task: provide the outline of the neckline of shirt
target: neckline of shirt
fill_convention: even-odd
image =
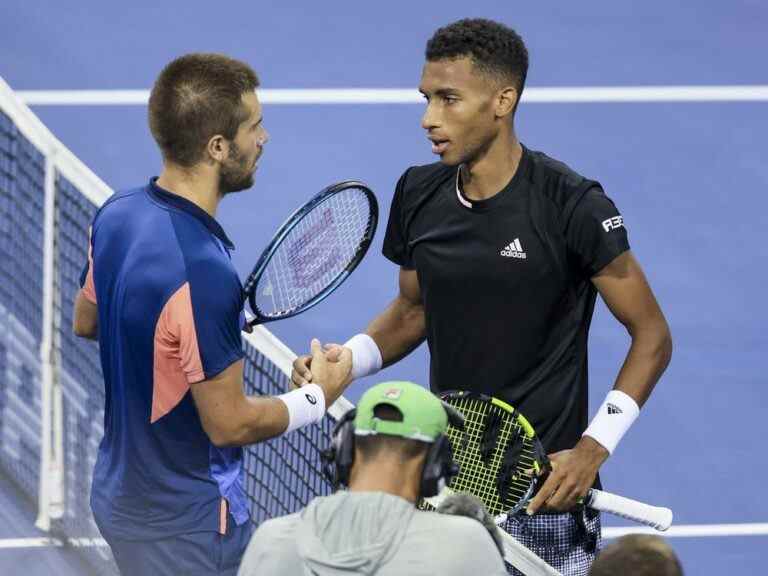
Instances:
[[[511,179],[498,193],[484,200],[473,200],[466,197],[461,189],[460,181],[461,165],[456,168],[455,187],[456,197],[459,204],[464,208],[472,212],[482,212],[491,209],[517,188],[524,178],[528,166],[529,152],[527,148],[521,144],[522,149],[522,153],[518,167]]]
[[[218,238],[227,249],[234,251],[235,247],[221,226],[213,217],[200,207],[191,201],[161,187],[157,183],[158,177],[152,177],[147,188],[148,193],[153,199],[162,204],[189,214],[199,220],[212,234]]]

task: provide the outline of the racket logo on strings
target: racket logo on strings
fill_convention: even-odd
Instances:
[[[358,181],[344,181],[328,187],[315,196],[294,212],[278,230],[260,257],[244,286],[244,295],[254,315],[248,318],[247,330],[256,325],[297,315],[316,305],[338,288],[362,261],[374,237],[378,221],[378,202],[369,187]]]

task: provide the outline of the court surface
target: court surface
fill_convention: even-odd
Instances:
[[[670,539],[690,575],[759,574],[768,541],[768,499],[763,497],[764,407],[768,400],[765,321],[768,314],[763,285],[768,252],[763,236],[768,210],[768,98],[703,100],[700,91],[684,91],[682,101],[648,101],[662,91],[636,92],[629,102],[604,102],[594,89],[582,101],[524,102],[518,112],[517,133],[528,147],[542,150],[601,182],[624,215],[632,245],[670,322],[676,346],[672,363],[637,423],[601,472],[607,489],[673,508],[681,533]],[[532,60],[527,87],[749,86],[767,84],[768,4],[758,1],[541,3],[456,2],[318,3],[301,2],[261,3],[234,1],[222,8],[171,1],[122,4],[5,1],[0,19],[0,74],[16,91],[147,90],[164,63],[188,51],[220,51],[250,62],[259,73],[264,89],[355,88],[412,89],[418,84],[425,42],[436,27],[464,16],[489,16],[515,27],[526,40]],[[424,106],[417,103],[265,104],[265,124],[271,135],[253,189],[222,202],[219,218],[237,246],[234,263],[244,277],[273,231],[298,204],[332,181],[353,178],[368,182],[377,194],[385,220],[396,180],[407,166],[435,161],[418,122]],[[61,140],[114,189],[138,186],[159,172],[159,157],[147,129],[145,105],[123,103],[126,97],[112,94],[113,103],[82,105],[39,105],[32,108]],[[311,337],[340,342],[359,330],[395,296],[398,269],[381,256],[382,225],[369,256],[342,289],[310,313],[268,327],[298,353],[307,348]],[[591,399],[594,409],[612,384],[630,340],[601,304],[590,332]],[[49,573],[43,551],[0,548],[0,567],[23,565],[28,576]],[[404,361],[376,376],[427,382],[428,357],[424,346]],[[375,379],[357,382],[347,396],[354,401]],[[5,508],[16,508],[10,489],[4,489]],[[5,526],[2,538],[35,535],[13,531]],[[626,522],[605,518],[608,527],[626,526]]]

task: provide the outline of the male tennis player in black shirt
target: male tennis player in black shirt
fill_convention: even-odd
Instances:
[[[365,376],[404,357],[426,338],[431,353],[431,390],[468,389],[499,397],[519,409],[538,431],[554,467],[524,516],[511,519],[504,528],[565,574],[586,574],[600,538],[599,515],[578,509],[578,501],[596,481],[598,469],[634,420],[672,356],[669,328],[635,257],[631,254],[622,216],[597,181],[586,179],[564,164],[522,145],[515,134],[514,117],[526,78],[529,56],[520,35],[500,23],[478,19],[460,21],[438,30],[427,45],[420,89],[427,102],[422,124],[440,163],[409,168],[398,181],[382,252],[399,267],[399,296],[361,333],[345,343],[353,352],[353,376]],[[587,388],[587,335],[598,291],[617,320],[626,327],[633,341],[611,392],[589,426]],[[306,356],[295,361],[293,379],[297,386],[311,380],[311,365]]]

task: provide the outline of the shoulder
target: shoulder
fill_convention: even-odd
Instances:
[[[298,555],[295,535],[299,520],[299,514],[292,514],[287,516],[271,519],[262,523],[253,535],[243,557],[239,574],[247,576],[265,573],[276,573],[271,571],[272,567],[279,567],[286,568],[290,565],[291,560],[298,561]],[[286,573],[294,573],[289,569]]]
[[[440,190],[447,186],[452,186],[456,176],[456,167],[447,166],[439,162],[433,164],[414,166],[409,167],[401,176],[398,182],[393,202],[399,206],[400,214],[405,215],[414,213]]]
[[[447,166],[440,162],[430,164],[413,166],[408,168],[403,174],[401,178],[404,190],[412,191],[427,190],[440,186],[454,178],[456,173],[456,167],[451,166]]]
[[[288,552],[296,550],[296,544],[295,535],[300,519],[299,513],[271,519],[260,524],[251,539],[246,556],[251,555],[259,556],[266,551],[274,552],[279,551]]]
[[[472,570],[480,569],[480,574],[503,573],[503,562],[492,538],[483,525],[476,520],[468,517],[440,514],[433,512],[418,512],[413,518],[409,528],[409,538],[420,543],[420,536],[424,537],[423,546],[433,543],[440,548],[440,554],[443,561],[459,573],[465,573],[459,570],[462,566]],[[435,534],[439,534],[439,539],[435,539]]]
[[[545,196],[562,210],[571,200],[576,200],[588,190],[592,188],[600,188],[600,183],[582,175],[563,162],[551,157],[541,151],[528,150],[529,166],[529,178],[535,189]]]
[[[442,514],[430,511],[418,511],[413,518],[412,523],[415,527],[420,528],[434,526],[438,525],[448,533],[454,533],[459,534],[468,531],[473,531],[474,527],[481,527],[478,521],[468,517],[458,515]]]
[[[295,532],[300,519],[300,513],[295,513],[288,515],[270,519],[260,524],[253,537],[254,540],[265,541],[281,541],[292,538]]]
[[[122,218],[129,214],[134,213],[137,204],[143,201],[144,191],[143,187],[135,188],[116,192],[105,201],[97,211],[94,218],[94,222],[100,221],[105,219]]]
[[[221,240],[210,230],[195,217],[182,211],[168,210],[167,213],[170,220],[170,227],[163,227],[171,231],[172,239],[177,246],[184,262],[185,267],[190,275],[198,275],[202,273],[207,281],[213,283],[220,282],[225,279],[237,278],[237,274],[227,250]]]
[[[414,517],[411,524],[411,528],[416,531],[440,529],[441,538],[451,539],[457,541],[469,541],[474,543],[481,542],[483,546],[486,544],[495,547],[491,537],[483,526],[475,519],[463,516],[442,514],[420,511]]]

